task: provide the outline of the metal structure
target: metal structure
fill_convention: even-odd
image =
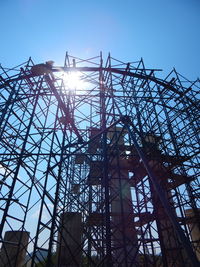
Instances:
[[[112,266],[116,267],[157,266],[167,267],[178,266],[199,266],[200,254],[200,243],[199,158],[199,99],[200,80],[190,81],[182,76],[174,69],[165,79],[157,78],[160,69],[146,69],[142,60],[130,63],[124,63],[109,56],[104,63],[102,55],[85,60],[67,55],[63,67],[54,67],[51,62],[35,65],[31,59],[12,69],[0,68],[0,222],[0,240],[2,245],[0,255],[0,266],[19,267],[17,255],[28,254],[24,259],[24,266]],[[9,241],[6,237],[8,231],[13,231],[13,239]],[[9,253],[10,246],[15,247],[15,253]],[[23,236],[28,231],[28,238],[25,243]]]

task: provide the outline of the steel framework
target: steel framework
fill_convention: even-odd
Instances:
[[[159,69],[146,69],[142,60],[129,63],[125,63],[108,56],[104,64],[102,55],[85,60],[66,54],[64,66],[55,68],[51,62],[35,65],[31,59],[13,69],[0,68],[0,195],[0,239],[1,243],[0,266],[127,266],[199,266],[200,254],[199,149],[199,96],[200,80],[190,81],[181,75],[174,69],[165,79],[157,78]],[[76,82],[71,83],[74,74]]]

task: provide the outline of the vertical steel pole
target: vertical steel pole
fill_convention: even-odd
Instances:
[[[101,118],[102,122],[103,138],[103,185],[105,192],[105,215],[106,235],[106,267],[108,267],[112,266],[111,244],[111,236],[110,217],[110,200],[109,187],[108,172],[108,168],[107,147],[107,141],[106,120],[106,107],[105,103],[106,99],[105,94],[105,90],[103,82],[102,61],[102,55],[101,53],[100,60],[100,67],[99,78],[100,96],[100,100]]]
[[[193,267],[197,267],[200,266],[199,262],[191,246],[182,229],[178,223],[176,218],[173,213],[167,200],[166,200],[164,191],[158,182],[154,173],[150,167],[149,168],[148,162],[144,154],[138,144],[134,133],[130,128],[130,124],[134,130],[134,126],[128,116],[124,116],[123,118],[122,116],[122,121],[125,125],[130,135],[136,149],[139,155],[148,174],[156,191],[165,210],[177,234],[187,253],[190,261]]]

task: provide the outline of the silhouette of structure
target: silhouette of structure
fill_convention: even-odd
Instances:
[[[199,266],[200,255],[199,146],[199,99],[200,80],[190,81],[179,74],[175,69],[164,79],[158,78],[159,69],[146,69],[142,59],[136,62],[124,63],[109,56],[104,63],[102,55],[84,60],[66,54],[64,66],[60,67],[54,66],[52,61],[35,65],[31,59],[12,69],[0,68],[0,221],[1,255],[6,260],[0,262],[0,267],[9,266],[20,266],[17,255],[23,255],[22,263],[26,265],[25,251],[30,256],[28,266],[56,266],[60,267],[69,266],[120,266],[124,267],[149,266],[175,267],[183,266]],[[14,250],[12,258],[9,245],[16,247],[15,237],[11,243],[4,235],[8,231],[17,237],[18,251]],[[47,251],[47,257],[38,257],[41,250]]]
[[[28,232],[16,231],[6,231],[1,250],[0,257],[0,262],[1,266],[23,266],[25,257],[26,257],[27,246],[29,237],[29,233]]]

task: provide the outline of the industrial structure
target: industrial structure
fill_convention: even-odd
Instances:
[[[35,65],[31,58],[26,62],[12,69],[0,67],[0,248],[0,267],[44,266],[49,267],[101,266],[126,267],[166,267],[199,266],[200,256],[200,186],[199,175],[200,171],[199,146],[200,142],[199,129],[200,80],[190,81],[178,73],[175,69],[165,78],[157,78],[163,75],[160,69],[147,69],[142,60],[126,63],[117,60],[109,56],[104,62],[102,55],[85,60],[66,54],[64,65],[57,67],[51,61]]]

